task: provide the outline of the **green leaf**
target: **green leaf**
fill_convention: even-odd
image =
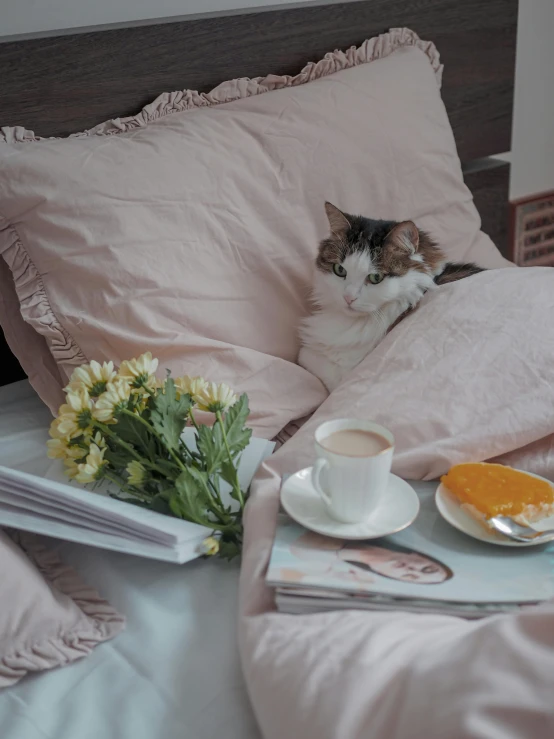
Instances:
[[[219,544],[219,550],[218,555],[224,559],[231,560],[240,554],[240,545],[237,541],[233,540],[228,540],[220,539]]]
[[[111,467],[117,470],[126,468],[127,464],[131,461],[132,457],[130,457],[129,453],[121,451],[120,448],[115,449],[108,447],[105,452],[104,457],[109,463]]]
[[[235,483],[236,472],[235,465],[230,462],[226,460],[221,464],[220,472],[221,478],[230,485],[233,486]],[[237,464],[238,466],[238,459]]]
[[[211,501],[211,497],[207,489],[207,474],[195,468],[191,467],[182,472],[175,482],[175,487],[179,498],[181,517],[187,518],[207,526],[211,523],[207,517],[207,508],[209,508]],[[170,505],[173,509],[172,501],[174,496],[170,497]]]
[[[134,416],[130,416],[123,414],[119,415],[117,424],[113,429],[117,436],[137,449],[147,456],[151,456],[155,449],[152,437],[147,428]]]
[[[217,420],[212,428],[203,425],[198,428],[197,448],[205,459],[208,475],[219,473],[228,483],[233,484],[234,478],[232,474],[220,424]],[[224,426],[231,454],[234,459],[248,444],[252,433],[250,429],[243,427],[249,413],[247,394],[243,394],[237,402],[227,413],[223,419]]]
[[[179,475],[181,471],[177,464],[171,460],[162,459],[158,457],[155,461],[156,465],[159,469],[165,476],[171,480],[173,480]]]
[[[199,426],[197,440],[197,448],[203,456],[205,461],[208,475],[212,475],[219,470],[223,461],[227,458],[227,453],[224,445],[220,427],[218,423],[215,423],[213,428],[203,425]]]
[[[169,502],[169,507],[171,511],[175,517],[191,521],[195,521],[187,515],[185,507],[183,502],[179,493],[175,491],[170,497]]]
[[[152,404],[150,423],[162,438],[169,449],[178,449],[181,435],[184,429],[191,404],[189,396],[183,395],[177,399],[174,381],[169,377],[165,384],[165,394],[158,390]]]
[[[149,507],[153,511],[167,515],[171,514],[170,504],[166,497],[162,495],[156,495],[152,500]]]
[[[248,395],[242,394],[236,404],[227,411],[224,420],[224,425],[228,444],[233,456],[245,449],[249,442],[252,434],[252,430],[244,427],[249,414]]]

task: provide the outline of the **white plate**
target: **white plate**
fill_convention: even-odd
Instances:
[[[419,499],[413,488],[406,482],[392,473],[389,477],[389,483],[383,501],[368,520],[352,524],[342,523],[335,520],[328,514],[326,507],[322,500],[311,484],[311,466],[290,476],[284,483],[281,490],[281,500],[283,507],[289,516],[308,529],[327,536],[348,540],[363,540],[383,537],[405,529],[415,520],[419,511]]]
[[[444,519],[458,530],[478,540],[501,546],[514,547],[522,547],[537,546],[541,542],[519,542],[511,540],[492,530],[488,530],[464,509],[456,497],[441,483],[436,490],[435,497],[436,506]],[[533,523],[533,529],[544,530],[554,527],[554,515]],[[546,479],[535,475],[539,479]]]

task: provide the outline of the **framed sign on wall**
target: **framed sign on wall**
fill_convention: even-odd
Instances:
[[[554,266],[554,191],[515,201],[511,203],[512,217],[511,241],[513,252],[513,261],[520,266]]]

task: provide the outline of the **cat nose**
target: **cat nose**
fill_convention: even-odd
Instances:
[[[344,295],[344,299],[346,302],[349,307],[357,298],[353,296],[348,295]]]

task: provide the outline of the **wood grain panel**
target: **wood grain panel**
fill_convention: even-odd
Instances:
[[[44,136],[64,135],[90,127],[108,118],[134,114],[161,92],[186,88],[207,91],[225,79],[271,73],[294,74],[308,61],[318,60],[329,50],[357,45],[367,38],[396,26],[408,26],[437,45],[445,65],[443,93],[462,161],[510,150],[517,13],[517,0],[369,0],[362,2],[289,9],[144,26],[0,44],[0,125],[23,125]]]

